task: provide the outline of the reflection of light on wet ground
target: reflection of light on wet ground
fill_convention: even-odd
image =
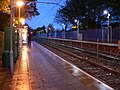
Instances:
[[[21,57],[20,64],[21,62],[20,67],[20,68],[22,71],[26,71],[27,69],[27,63],[28,57],[27,53],[28,49],[26,45],[22,47]]]
[[[73,65],[73,70],[74,72],[72,73],[79,73],[81,71],[79,70],[74,66]]]
[[[85,72],[81,70],[79,68],[73,65],[74,65],[69,63],[69,64],[65,64],[66,67],[66,66],[69,72],[72,74],[73,76],[77,77],[80,81],[81,82],[84,83],[84,85],[88,86],[91,90],[114,90],[113,89],[102,82],[93,77]],[[90,76],[88,77],[88,76]],[[69,64],[70,64],[70,65]],[[88,76],[87,75],[88,75]]]
[[[101,83],[97,83],[97,85],[96,85],[99,89],[100,90],[110,90],[109,88],[111,88],[106,85],[107,84]],[[112,88],[111,90],[114,90]],[[103,87],[104,86],[106,87]]]
[[[81,75],[83,75],[80,71],[76,66],[72,65],[72,68],[71,68],[73,72],[72,71],[72,75],[77,77]]]
[[[25,61],[26,61],[28,57],[27,52],[27,47],[22,48],[25,50],[23,51],[22,52],[22,60]]]
[[[29,48],[25,45],[23,45],[21,49],[23,49],[21,51],[20,58],[18,62],[18,64],[16,68],[14,69],[19,72],[15,73],[17,74],[14,74],[12,79],[14,80],[11,82],[11,89],[9,90],[30,90],[29,85],[28,69],[28,52]]]
[[[74,88],[74,85],[76,85],[77,90],[87,90],[86,87],[90,90],[114,90],[112,89],[107,88],[97,80],[94,79],[89,75],[75,66],[59,57],[55,58],[54,59],[58,62],[56,62],[51,59],[52,60],[48,60],[53,64],[51,64],[47,62],[48,58],[45,59],[44,57],[48,57],[46,56],[43,57],[41,53],[43,53],[36,49],[39,47],[35,48],[34,43],[32,48],[28,48],[27,46],[23,46],[22,49],[22,53],[19,55],[21,55],[20,59],[16,68],[18,71],[19,72],[12,77],[14,77],[13,82],[14,84],[10,85],[16,88],[10,90],[49,90],[63,90],[74,90],[76,89],[71,89]],[[57,56],[53,54],[53,56],[52,56],[49,51],[49,54],[47,50],[43,49],[44,53],[46,50],[47,54],[48,54],[52,57]],[[80,82],[81,83],[74,81],[76,78],[74,80],[73,76],[77,77],[77,78]],[[43,89],[44,87],[45,86],[50,87],[52,86],[54,88],[51,88]],[[61,85],[60,86],[56,85],[57,83]],[[59,89],[62,87],[66,87],[66,89],[65,88]],[[52,85],[52,82],[56,84],[54,85],[55,84]],[[73,87],[71,88],[69,88],[67,89],[67,87]],[[67,83],[62,83],[64,82],[69,82]],[[57,71],[61,70],[60,71],[60,72]],[[65,79],[65,80],[62,79],[66,78]],[[31,52],[33,53],[28,53]],[[86,85],[84,86],[81,85]],[[32,46],[32,43],[31,44]],[[53,65],[55,66],[52,66]],[[64,68],[61,68],[62,67]],[[61,71],[62,70],[64,71]],[[55,89],[54,87],[55,86]],[[56,88],[57,87],[59,88]],[[83,89],[84,88],[86,89]]]
[[[33,43],[31,43],[31,47],[33,47]]]

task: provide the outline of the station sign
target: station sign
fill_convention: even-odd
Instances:
[[[78,27],[76,26],[72,26],[73,29],[76,29]]]

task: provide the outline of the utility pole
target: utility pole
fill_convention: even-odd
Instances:
[[[14,65],[13,58],[13,46],[12,42],[13,44],[12,39],[13,25],[13,0],[12,0],[10,1],[11,5],[10,18],[10,72],[13,76]]]

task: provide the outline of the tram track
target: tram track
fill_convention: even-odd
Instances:
[[[96,58],[93,58],[83,55],[77,51],[76,53],[76,50],[67,48],[59,45],[58,44],[50,43],[49,41],[49,45],[46,41],[46,43],[41,42],[43,43],[39,43],[41,44],[52,51],[58,54],[59,54],[59,56],[66,58],[64,59],[70,62],[78,67],[83,70],[90,74],[96,78],[97,78],[103,82],[104,82],[114,88],[116,89],[114,90],[119,90],[120,88],[119,83],[120,85],[120,72],[117,71],[107,66],[102,64],[102,65],[94,60]]]

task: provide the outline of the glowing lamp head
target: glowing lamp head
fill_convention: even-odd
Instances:
[[[77,19],[73,20],[76,22],[77,22]]]
[[[16,2],[17,6],[21,7],[22,6],[24,5],[24,2],[20,0]]]
[[[108,14],[108,11],[106,10],[104,10],[103,14]]]
[[[25,19],[24,18],[20,18],[20,21],[23,25],[25,21]]]

